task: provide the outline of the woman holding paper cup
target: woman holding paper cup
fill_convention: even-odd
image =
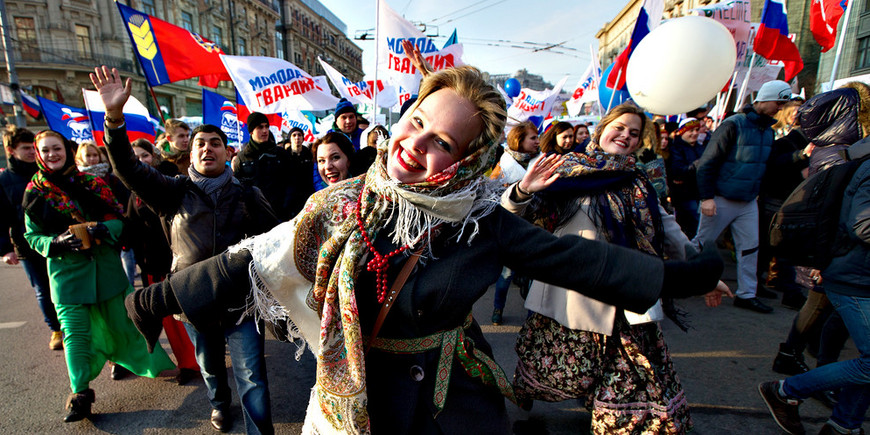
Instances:
[[[76,168],[71,143],[55,131],[43,131],[36,136],[38,170],[24,192],[25,238],[33,249],[47,258],[51,295],[64,335],[64,350],[72,392],[67,400],[65,422],[78,421],[90,415],[95,392],[88,385],[101,371],[106,361],[111,360],[140,376],[156,377],[161,371],[174,368],[163,349],[149,355],[144,341],[126,315],[123,303],[124,295],[133,290],[124,272],[119,255],[118,239],[123,225],[120,219],[123,209],[106,183],[96,176],[80,172]]]

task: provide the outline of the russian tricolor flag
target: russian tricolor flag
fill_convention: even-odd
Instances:
[[[128,137],[131,142],[140,138],[145,138],[154,144],[155,138],[155,131],[150,116],[146,107],[138,100],[134,97],[130,96],[123,109],[124,118]],[[92,130],[95,142],[101,146],[103,143],[104,129],[105,107],[97,91],[82,89],[85,105],[89,115]]]
[[[644,0],[643,4],[641,8],[633,31],[627,47],[623,51],[614,61],[614,65],[606,81],[606,87],[615,90],[625,90],[626,74],[629,59],[634,50],[642,39],[660,24],[664,8],[664,0]]]
[[[788,37],[789,33],[786,7],[781,0],[765,0],[760,24],[754,40],[753,51],[769,60],[779,60],[784,62],[785,81],[791,81],[803,68],[803,62],[797,47]]]
[[[35,119],[39,119],[41,110],[40,105],[37,99],[27,94],[22,90],[20,90],[21,97],[22,101],[22,105],[25,112]]]

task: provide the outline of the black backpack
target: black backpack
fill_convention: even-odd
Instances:
[[[825,169],[807,178],[790,194],[774,217],[770,225],[769,237],[773,256],[791,261],[795,265],[824,269],[835,256],[844,254],[851,245],[845,232],[839,229],[839,219],[844,193],[858,167],[870,156],[870,150],[865,150],[870,143],[862,141],[844,151],[845,162]]]

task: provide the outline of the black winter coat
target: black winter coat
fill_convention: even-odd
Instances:
[[[279,223],[268,202],[257,187],[246,188],[235,178],[224,186],[219,196],[220,200],[216,205],[188,176],[180,175],[173,177],[165,176],[155,169],[139,161],[133,152],[126,134],[126,128],[106,130],[105,141],[115,173],[138,197],[161,217],[164,231],[170,243],[173,258],[171,270],[176,271],[220,253],[244,238],[265,232]]]
[[[32,177],[38,169],[36,163],[26,163],[9,156],[7,169],[0,173],[0,255],[5,255],[14,249],[19,259],[38,259],[42,257],[30,248],[23,236],[25,231],[24,220],[24,209],[22,203],[25,190]]]
[[[301,210],[306,200],[314,191],[313,181],[310,176],[310,165],[304,165],[300,159],[294,159],[291,153],[276,145],[272,139],[264,143],[258,143],[252,140],[247,144],[233,164],[234,175],[246,185],[258,187],[269,202],[278,217],[281,221],[289,220]]]

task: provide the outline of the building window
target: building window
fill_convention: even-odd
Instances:
[[[194,25],[193,16],[190,12],[181,11],[181,21],[182,27],[190,32],[195,32]]]
[[[260,50],[260,56],[267,57],[268,55],[268,51],[266,47],[261,47]]]
[[[870,36],[866,36],[858,39],[856,54],[856,60],[855,69],[861,69],[870,68]]]
[[[294,53],[294,64],[297,66],[301,66],[302,64],[302,58],[300,54],[298,53]]]
[[[275,37],[276,47],[276,57],[280,59],[285,59],[284,52],[284,48],[283,43],[284,39],[283,35],[280,31],[276,31]]]
[[[247,54],[247,46],[246,41],[244,38],[240,37],[238,39],[238,52],[237,54],[241,56],[246,56]]]
[[[141,3],[142,12],[153,16],[156,15],[155,4],[154,0],[142,0]]]
[[[20,53],[22,61],[38,61],[39,59],[37,39],[35,25],[35,19],[27,17],[14,17],[14,24],[16,29],[17,37],[20,48]]]
[[[212,28],[212,41],[217,45],[220,47],[223,47],[223,44],[222,39],[223,33],[221,28],[215,25]]]
[[[79,55],[83,58],[90,59],[92,56],[91,42],[89,28],[85,26],[81,25],[75,25],[76,47]]]

